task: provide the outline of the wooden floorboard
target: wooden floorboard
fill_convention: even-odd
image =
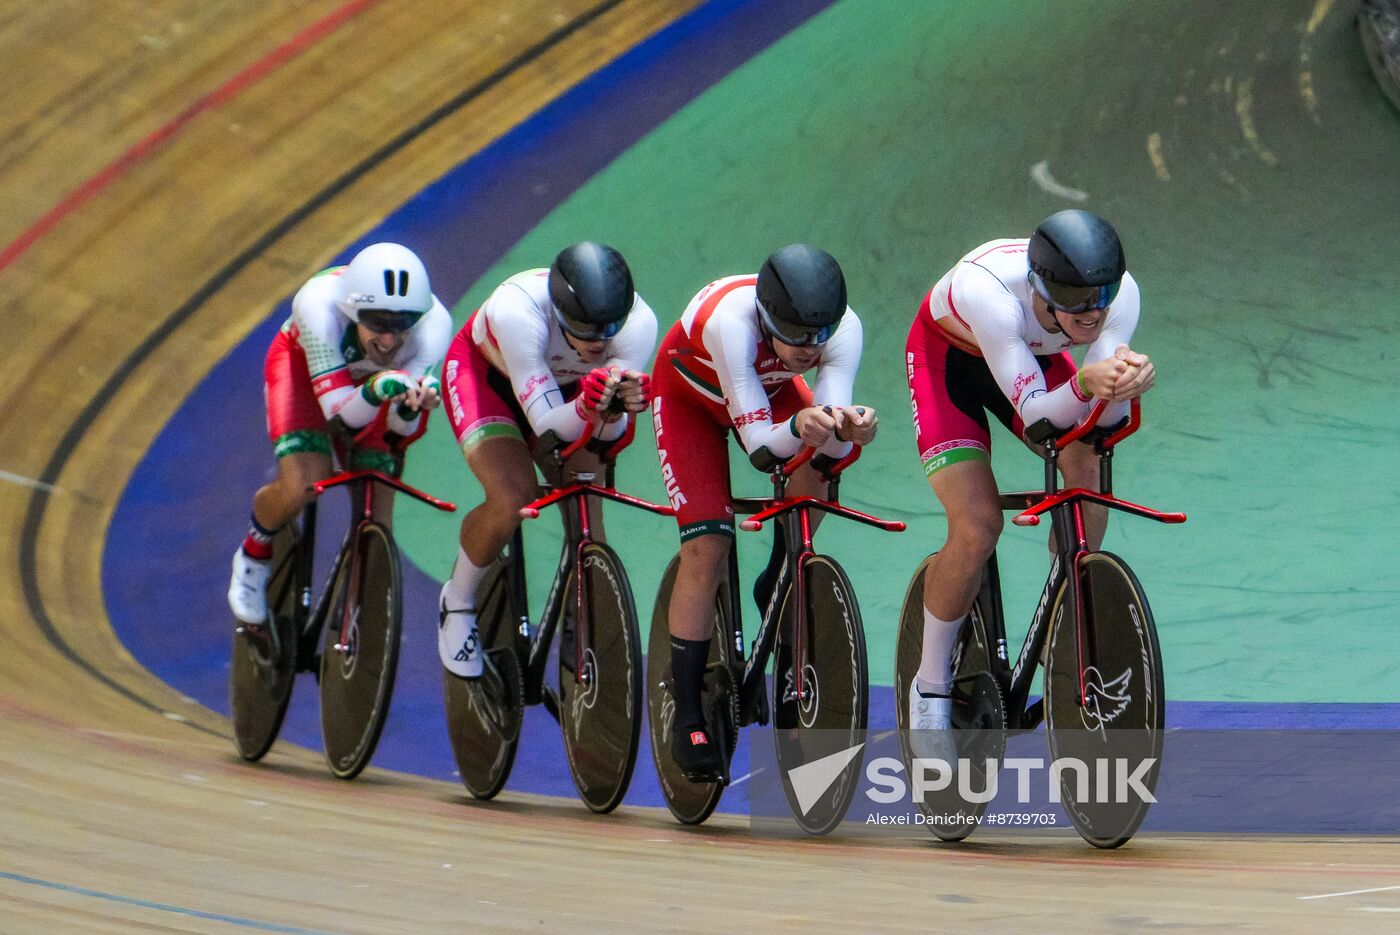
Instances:
[[[986,931],[1117,931],[1166,925],[1283,932],[1359,928],[1377,919],[1297,896],[1400,884],[1393,842],[1147,839],[1109,856],[1065,840],[941,848],[931,844],[754,840],[736,818],[718,818],[700,832],[678,829],[664,812],[632,808],[599,820],[572,802],[509,794],[492,806],[472,805],[454,785],[373,770],[352,784],[330,778],[316,753],[279,746],[263,766],[247,767],[234,756],[224,721],[147,674],[117,642],[106,620],[99,570],[106,528],[128,476],[162,424],[216,361],[306,277],[412,195],[605,62],[696,4],[696,0],[624,0],[411,142],[266,247],[170,331],[163,325],[224,263],[255,245],[311,192],[596,4],[574,0],[382,0],[227,100],[200,112],[74,207],[0,272],[0,309],[11,343],[0,405],[0,729],[0,932],[222,931],[295,927],[331,931],[903,930],[979,920]],[[0,9],[0,52],[7,66],[0,112],[0,242],[10,243],[149,137],[315,24],[348,9],[345,1],[49,0]],[[216,641],[229,638],[223,621],[169,620],[168,627],[204,627]],[[191,444],[218,444],[218,425]]]

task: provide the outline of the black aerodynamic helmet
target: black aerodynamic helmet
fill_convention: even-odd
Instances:
[[[598,340],[613,337],[622,327],[636,299],[631,271],[620,253],[605,244],[585,241],[567,247],[559,253],[549,271],[548,284],[557,319],[564,330],[581,340]]]
[[[1108,306],[1117,295],[1126,267],[1124,253],[1118,236],[1112,225],[1097,215],[1077,208],[1054,213],[1036,228],[1029,241],[1030,282],[1035,290],[1053,309],[1072,313]]]
[[[835,259],[824,251],[806,244],[793,244],[777,250],[763,264],[757,277],[757,303],[760,318],[765,328],[775,339],[790,345],[824,344],[834,332],[847,308],[847,288],[841,268]]]

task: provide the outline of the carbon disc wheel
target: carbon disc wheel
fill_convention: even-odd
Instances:
[[[1145,818],[1159,774],[1164,740],[1165,704],[1163,669],[1155,625],[1141,586],[1125,562],[1109,552],[1094,552],[1082,557],[1080,567],[1086,621],[1077,627],[1068,587],[1063,588],[1054,612],[1045,679],[1047,734],[1051,759],[1071,766],[1061,771],[1061,800],[1064,808],[1081,837],[1098,848],[1115,848],[1129,841]],[[1083,658],[1083,704],[1080,697],[1080,654]]]
[[[358,775],[371,759],[388,714],[397,665],[402,617],[399,557],[391,533],[378,523],[364,522],[357,529],[349,546],[355,550],[353,559],[343,564],[335,583],[333,606],[326,622],[320,668],[321,717],[324,751],[331,770],[338,778],[351,779]]]
[[[260,760],[275,742],[288,707],[295,678],[298,625],[301,616],[298,612],[298,590],[295,573],[301,540],[294,523],[287,523],[272,539],[271,573],[267,589],[270,626],[264,627],[261,634],[250,632],[246,625],[235,622],[230,670],[230,704],[235,743],[241,758],[250,761]]]
[[[559,717],[570,771],[581,800],[595,813],[609,813],[621,803],[633,773],[640,739],[643,681],[642,664],[637,616],[627,576],[614,550],[602,543],[590,543],[583,548],[574,574],[583,574],[585,625],[578,629],[588,635],[581,647],[577,645],[576,622],[569,612],[559,628]],[[577,580],[572,574],[567,584],[565,608],[572,611]]]
[[[496,560],[485,574],[478,589],[478,627],[486,653],[485,673],[480,680],[464,680],[443,669],[443,683],[448,733],[461,781],[474,798],[488,800],[498,794],[507,782],[515,759],[524,708],[523,666],[517,650],[516,619],[505,572],[509,556]]]

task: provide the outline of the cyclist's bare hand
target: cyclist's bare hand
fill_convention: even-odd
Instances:
[[[1120,373],[1114,385],[1112,399],[1120,401],[1129,400],[1140,396],[1153,386],[1155,379],[1155,369],[1148,356],[1133,351],[1126,345],[1120,345],[1115,352],[1115,358],[1123,361],[1129,366],[1124,372]]]
[[[1108,400],[1114,399],[1114,394],[1118,379],[1130,370],[1130,363],[1115,356],[1087,364],[1080,369],[1076,378],[1081,388],[1092,397]]]
[[[878,417],[873,407],[865,406],[851,406],[842,408],[843,419],[838,435],[842,439],[863,446],[873,441],[878,423]]]
[[[419,382],[419,399],[417,408],[422,412],[436,408],[441,402],[440,383],[436,377],[429,375],[422,378]]]
[[[830,439],[838,424],[838,416],[824,407],[809,407],[799,411],[794,419],[799,437],[805,446],[820,447]]]

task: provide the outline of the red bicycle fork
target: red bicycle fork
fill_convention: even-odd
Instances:
[[[1184,523],[1185,513],[1166,513],[1114,497],[1112,493],[1112,459],[1114,446],[1138,430],[1141,424],[1140,399],[1131,400],[1129,416],[1124,424],[1093,440],[1094,449],[1099,458],[1099,492],[1081,488],[1058,489],[1057,461],[1059,452],[1075,441],[1085,438],[1096,426],[1108,403],[1100,399],[1081,423],[1062,435],[1044,439],[1042,456],[1045,462],[1045,489],[1041,492],[1003,494],[1002,505],[1022,510],[1012,520],[1018,526],[1039,526],[1041,516],[1049,511],[1054,519],[1054,533],[1061,553],[1073,556],[1066,577],[1074,599],[1076,634],[1077,697],[1079,707],[1087,707],[1086,666],[1086,582],[1081,565],[1090,552],[1082,507],[1086,502],[1168,524]]]
[[[360,483],[360,520],[352,534],[358,539],[357,533],[364,524],[373,521],[376,484],[382,484],[445,512],[455,512],[455,504],[432,496],[382,472],[370,470],[352,470],[338,473],[312,484],[307,490],[319,495],[334,487]],[[332,648],[343,655],[353,652],[354,648],[349,638],[351,627],[351,606],[354,602],[348,597],[358,593],[362,561],[361,553],[357,547],[347,559],[350,563],[347,599],[342,602],[337,640]]]
[[[545,507],[573,499],[574,519],[580,533],[575,548],[576,577],[574,590],[575,662],[574,674],[576,683],[587,686],[592,676],[591,672],[585,674],[584,658],[587,648],[591,646],[591,621],[586,611],[590,595],[583,564],[585,548],[592,543],[589,503],[591,498],[610,500],[643,509],[660,515],[674,516],[674,509],[669,506],[662,506],[618,492],[613,488],[599,486],[586,480],[550,491],[521,509],[520,514],[523,519],[537,519]]]
[[[840,505],[836,500],[840,474],[861,456],[863,448],[856,445],[849,454],[822,471],[827,484],[828,499],[806,496],[786,497],[786,481],[798,468],[812,459],[816,449],[809,447],[787,462],[774,475],[774,503],[738,524],[743,531],[759,531],[767,520],[794,513],[797,524],[794,532],[784,523],[780,532],[788,537],[788,552],[796,554],[791,594],[796,599],[793,669],[793,688],[799,707],[809,700],[805,676],[806,645],[809,637],[808,607],[805,599],[805,565],[814,555],[811,510],[815,509],[892,532],[904,531],[907,524],[897,521],[889,521]]]

